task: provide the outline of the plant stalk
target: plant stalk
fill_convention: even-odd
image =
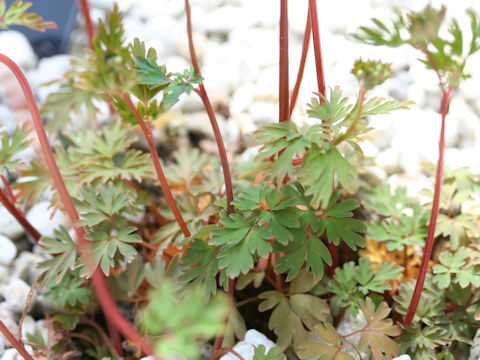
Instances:
[[[279,122],[281,122],[289,120],[289,64],[288,41],[288,0],[281,0],[280,18],[279,29],[280,27],[279,36]]]
[[[214,111],[203,83],[201,83],[197,92],[203,103],[211,124],[219,153],[223,172],[226,191],[227,203],[227,210],[228,214],[234,213],[234,208],[231,203],[233,200],[233,190],[230,170],[229,163],[223,140]],[[191,12],[189,0],[185,0],[185,8],[187,23],[187,32],[191,59],[194,70],[201,77],[201,73],[195,49],[193,38],[193,34],[191,18]]]
[[[88,1],[89,0],[78,0],[78,4],[81,12],[83,16],[85,24],[85,30],[87,34],[88,38],[89,46],[92,50],[93,48],[93,38],[95,34],[95,28],[92,21],[90,14],[90,7]]]
[[[405,326],[409,326],[413,319],[419,303],[425,280],[428,267],[428,263],[430,259],[435,239],[435,231],[437,219],[439,213],[439,209],[443,177],[445,139],[445,124],[450,102],[453,95],[454,89],[450,87],[446,90],[442,90],[441,115],[441,125],[439,145],[439,155],[437,165],[433,200],[426,241],[419,274],[410,304],[405,318],[403,324]]]
[[[128,95],[125,95],[121,98],[125,101],[137,120],[143,132],[148,143],[151,155],[161,186],[176,220],[178,223],[185,237],[190,237],[191,234],[179,210],[168,183],[159,160],[159,158],[150,124],[147,125]]]
[[[322,53],[321,49],[320,36],[317,7],[316,4],[316,0],[309,0],[309,9],[312,25],[312,32],[315,58],[317,78],[318,90],[324,97],[326,96],[325,89],[325,83],[324,74]],[[322,97],[319,101],[323,102]]]
[[[17,64],[5,55],[0,54],[0,62],[4,64],[12,71],[20,85],[32,117],[33,124],[40,143],[41,149],[65,210],[68,216],[77,236],[78,246],[87,264],[93,263],[89,255],[90,242],[86,239],[85,229],[79,225],[79,217],[62,177],[54,157],[33,93],[25,76]],[[103,272],[97,267],[93,273],[92,278],[92,282],[100,304],[103,311],[107,319],[127,338],[139,346],[148,355],[155,356],[155,352],[147,342],[125,318],[121,313],[116,304],[106,282]]]
[[[4,336],[17,351],[25,360],[34,360],[32,356],[25,350],[25,348],[15,337],[8,329],[2,321],[0,319],[0,331]]]
[[[298,71],[296,82],[292,93],[291,95],[289,113],[289,120],[291,117],[294,109],[303,77],[307,56],[310,43],[312,28],[311,22],[310,9],[308,11],[306,25],[303,40],[302,49],[302,53]]]
[[[25,216],[15,205],[7,196],[4,192],[0,190],[0,202],[18,222],[24,229],[29,236],[36,242],[40,241],[41,235],[35,227],[27,220]]]

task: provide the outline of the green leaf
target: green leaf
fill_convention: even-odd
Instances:
[[[314,147],[305,158],[302,164],[302,170],[304,174],[304,182],[307,186],[306,195],[313,194],[312,206],[317,209],[319,206],[326,207],[333,192],[336,179],[341,186],[348,192],[352,192],[355,188],[356,172],[352,166],[341,154],[335,147],[323,153],[318,147]]]
[[[170,83],[170,79],[166,76],[165,69],[160,68],[157,64],[155,60],[149,58],[145,58],[135,57],[135,63],[140,74],[140,82],[149,85],[167,85]]]
[[[358,246],[363,247],[365,244],[365,238],[359,234],[364,233],[366,230],[364,223],[362,221],[352,218],[353,214],[350,210],[353,210],[359,207],[358,201],[354,199],[350,199],[335,205],[331,203],[325,211],[325,216],[320,219],[321,226],[326,230],[328,240],[338,246],[341,238],[354,252]]]
[[[275,272],[280,274],[283,273],[288,272],[287,280],[293,279],[300,271],[304,264],[306,269],[311,269],[314,274],[318,279],[322,278],[324,271],[323,261],[324,262],[331,266],[331,257],[327,247],[323,243],[321,239],[312,234],[308,234],[301,230],[299,230],[292,242],[287,248],[291,250],[283,256],[277,259],[275,266]]]
[[[386,101],[382,98],[374,97],[365,102],[363,106],[361,117],[369,116],[373,115],[386,114],[390,113],[391,111],[403,109],[409,109],[409,105],[414,105],[415,103],[411,101],[401,101],[394,100]]]
[[[190,242],[190,247],[184,251],[185,255],[182,260],[185,266],[183,270],[182,281],[196,285],[202,285],[209,297],[212,294],[216,294],[217,286],[216,276],[219,268],[216,256],[216,251],[214,246],[209,245],[205,240],[195,239]]]
[[[164,358],[170,358],[177,356],[188,359],[197,359],[202,344],[212,337],[223,333],[225,326],[224,321],[229,311],[228,300],[223,293],[211,298],[208,304],[204,302],[204,291],[198,287],[184,289],[181,294],[175,290],[174,282],[165,282],[149,295],[150,300],[147,306],[140,311],[141,327],[155,339],[154,347],[156,354]]]
[[[53,231],[56,238],[42,237],[39,242],[43,249],[43,250],[55,256],[48,260],[39,263],[38,267],[47,270],[42,277],[42,284],[45,285],[50,284],[53,280],[57,284],[61,282],[69,270],[73,270],[76,266],[76,261],[77,257],[76,250],[76,246],[70,235],[65,227],[61,226]]]
[[[85,259],[89,259],[90,263],[86,264],[90,272],[99,265],[106,276],[109,276],[111,267],[116,267],[120,258],[132,260],[137,253],[136,249],[131,244],[142,242],[141,237],[133,233],[137,230],[135,227],[127,227],[120,230],[117,234],[112,236],[102,231],[97,230],[90,233],[88,239],[93,242],[88,246],[82,249],[85,253]]]
[[[46,299],[54,301],[59,308],[72,308],[83,304],[85,305],[92,301],[91,296],[92,296],[92,292],[90,288],[84,287],[85,283],[84,279],[79,277],[79,271],[70,271],[62,279],[59,283],[53,281],[47,285],[47,291],[45,295]]]
[[[14,25],[18,25],[25,26],[31,29],[44,32],[47,29],[56,29],[57,25],[53,22],[49,21],[44,21],[42,17],[34,13],[25,12],[33,5],[29,2],[25,2],[21,0],[15,0],[5,11],[5,1],[1,1],[0,16],[0,29],[8,29],[9,26]]]
[[[26,135],[21,129],[16,128],[11,137],[6,131],[0,132],[0,143],[1,147],[0,152],[0,166],[5,168],[11,172],[15,171],[16,169],[23,161],[16,156],[21,151],[27,148],[27,144]]]
[[[282,352],[278,347],[272,347],[267,353],[265,347],[262,343],[261,345],[255,346],[253,360],[284,360],[285,356]]]

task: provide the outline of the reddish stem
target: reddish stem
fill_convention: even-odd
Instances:
[[[16,199],[10,186],[8,182],[3,174],[1,174],[0,177],[5,189],[8,196],[10,200],[14,203],[16,202]]]
[[[281,0],[280,18],[279,45],[279,122],[287,121],[289,118],[289,65],[288,42],[288,0]]]
[[[203,103],[211,124],[214,135],[217,145],[221,162],[224,177],[227,201],[227,211],[229,215],[234,212],[234,208],[231,203],[233,200],[233,190],[229,164],[222,136],[219,128],[217,120],[204,85],[201,83],[198,90],[196,92],[200,97]],[[201,73],[195,49],[193,38],[193,34],[191,18],[191,13],[189,0],[185,0],[185,9],[187,21],[187,30],[190,54],[193,67],[196,73],[201,77]]]
[[[0,190],[0,202],[10,213],[19,223],[24,229],[29,236],[36,242],[40,241],[41,235],[26,218],[25,216],[15,205],[7,196],[4,192]]]
[[[147,125],[128,95],[124,95],[123,98],[134,115],[138,122],[146,138],[150,151],[154,165],[156,171],[163,191],[167,199],[169,205],[185,237],[190,237],[191,234],[179,210],[168,183],[159,160],[159,158],[150,124]]]
[[[32,356],[26,351],[24,347],[15,337],[8,329],[2,321],[0,319],[0,331],[4,336],[17,351],[25,360],[34,360]]]
[[[338,265],[338,250],[336,245],[332,242],[328,242],[328,247],[331,257],[332,261],[332,265],[328,267],[328,275],[331,277],[335,276],[334,275],[335,270]]]
[[[112,356],[117,357],[118,355],[117,350],[110,340],[107,335],[103,330],[96,322],[85,316],[81,316],[79,320],[79,322],[89,326],[95,329],[100,336],[105,345],[108,349]],[[122,351],[123,353],[123,348]]]
[[[85,24],[85,30],[87,34],[90,48],[93,49],[93,38],[95,34],[95,28],[91,19],[90,12],[90,8],[89,4],[87,0],[78,0],[78,4],[81,12],[83,16]]]
[[[28,106],[37,135],[40,143],[41,149],[65,210],[76,233],[78,241],[78,246],[81,250],[87,264],[93,263],[92,259],[88,258],[90,244],[85,235],[85,229],[78,224],[79,216],[74,206],[73,201],[68,192],[55,160],[54,155],[50,147],[47,135],[32,91],[25,76],[19,67],[11,59],[0,53],[0,62],[5,64],[12,72],[15,76],[20,85]],[[146,341],[124,317],[119,310],[107,285],[103,272],[97,267],[93,273],[92,278],[92,282],[102,309],[109,321],[111,321],[123,335],[134,343],[140,346],[143,351],[149,355],[155,356],[154,351]]]
[[[325,89],[325,83],[322,56],[320,38],[319,26],[317,8],[316,4],[316,0],[309,0],[309,8],[312,25],[312,32],[315,58],[317,78],[318,90],[323,96],[326,96]],[[319,101],[323,101],[322,97]]]
[[[307,19],[304,35],[302,49],[302,53],[299,67],[296,82],[291,96],[289,112],[289,118],[291,118],[296,102],[303,77],[307,56],[310,43],[312,28],[310,10],[308,10]]]
[[[435,184],[433,200],[426,241],[419,274],[410,304],[403,324],[406,326],[410,325],[416,312],[423,288],[428,267],[428,263],[430,259],[435,239],[435,230],[439,209],[443,177],[445,139],[445,122],[449,106],[454,90],[452,87],[447,90],[442,90],[441,117],[441,127],[439,145],[439,155],[437,164]]]

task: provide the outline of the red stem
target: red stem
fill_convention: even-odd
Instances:
[[[128,95],[124,95],[123,98],[134,115],[138,122],[146,138],[150,151],[154,165],[156,171],[163,191],[176,220],[178,223],[185,237],[190,237],[191,234],[179,210],[168,183],[159,160],[159,158],[150,124],[147,125]]]
[[[328,242],[328,247],[331,257],[332,261],[332,265],[328,267],[328,275],[331,277],[335,276],[334,275],[335,270],[338,265],[338,250],[336,245],[332,242]]]
[[[24,347],[15,337],[8,329],[2,321],[0,319],[0,331],[10,343],[25,360],[34,360],[32,356],[26,351]]]
[[[85,30],[87,34],[90,48],[93,49],[93,38],[95,34],[95,28],[91,19],[90,13],[90,9],[89,4],[87,0],[78,0],[78,4],[81,12],[83,16],[85,24]]]
[[[234,208],[231,203],[233,200],[233,190],[229,164],[222,136],[219,128],[217,120],[204,85],[201,83],[197,92],[203,103],[211,124],[214,135],[217,145],[221,162],[224,177],[227,201],[227,211],[229,215],[234,212]],[[187,21],[187,29],[189,48],[192,64],[196,73],[201,77],[201,73],[196,53],[194,44],[189,0],[185,0],[185,9]]]
[[[439,148],[439,155],[437,164],[435,184],[433,200],[426,241],[419,274],[410,304],[405,318],[403,322],[404,326],[409,326],[411,323],[415,314],[421,296],[428,267],[428,263],[430,259],[434,243],[436,225],[439,209],[443,177],[445,139],[445,122],[451,98],[454,90],[452,87],[447,90],[442,90],[441,117],[442,115]]]
[[[14,203],[16,202],[16,199],[10,186],[8,182],[3,174],[1,174],[0,177],[3,184],[5,188],[7,194],[10,200]]]
[[[89,249],[90,245],[85,235],[85,229],[78,224],[79,216],[74,206],[73,201],[68,192],[55,160],[54,155],[50,147],[47,135],[32,91],[25,76],[19,67],[11,59],[0,53],[0,62],[5,64],[12,72],[15,76],[20,85],[28,106],[41,148],[51,175],[60,197],[62,203],[76,233],[80,250]],[[123,335],[134,343],[140,346],[143,351],[148,355],[156,356],[153,350],[146,341],[124,317],[119,310],[107,285],[103,272],[97,267],[93,273],[92,278],[92,282],[102,309],[109,321],[111,321]],[[86,264],[93,263],[90,258],[85,258]],[[88,256],[89,251],[81,251],[84,257]]]
[[[279,28],[280,26],[279,37],[279,122],[287,121],[289,118],[289,65],[288,42],[288,0],[281,0],[280,21]]]
[[[312,25],[312,30],[314,49],[317,76],[318,90],[323,96],[326,96],[325,89],[325,83],[322,56],[320,38],[319,26],[317,8],[316,4],[316,0],[309,0],[309,8]],[[324,99],[319,99],[322,101]]]
[[[4,192],[0,190],[0,202],[10,213],[19,223],[24,229],[29,236],[36,242],[40,241],[41,235],[26,218],[25,216],[15,205],[7,196]]]
[[[291,96],[289,112],[289,118],[291,118],[296,102],[303,77],[307,56],[310,43],[311,34],[312,28],[310,10],[308,10],[307,19],[304,35],[302,49],[302,53],[299,67],[296,82]]]

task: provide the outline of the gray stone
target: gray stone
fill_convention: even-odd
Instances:
[[[16,256],[17,255],[17,251],[16,247],[10,239],[2,235],[0,235],[0,265],[6,265],[6,266],[10,265],[13,260]]]

